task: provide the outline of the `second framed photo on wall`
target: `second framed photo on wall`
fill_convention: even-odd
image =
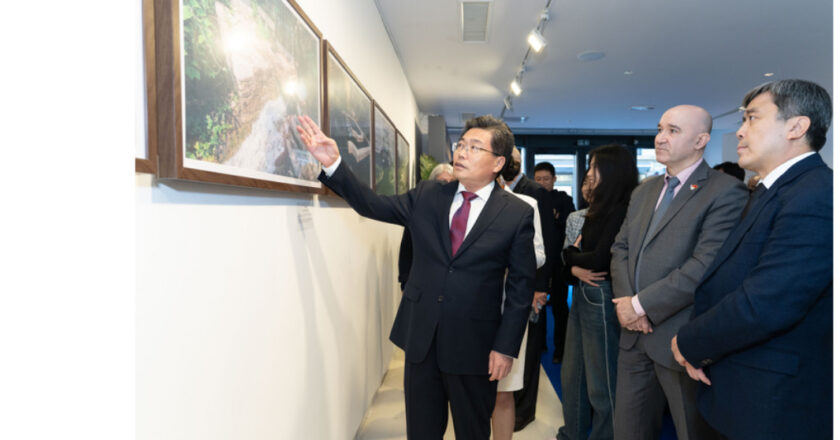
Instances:
[[[390,120],[375,101],[373,109],[374,117],[374,181],[376,193],[384,195],[396,195],[396,129]]]
[[[324,45],[326,72],[326,112],[328,124],[328,135],[336,141],[343,161],[348,165],[358,180],[367,186],[373,188],[373,162],[371,106],[372,102],[367,93],[334,49],[325,40]]]

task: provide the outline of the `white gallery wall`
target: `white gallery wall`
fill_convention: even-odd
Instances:
[[[136,439],[290,439],[294,438],[343,439],[352,438],[384,373],[394,348],[387,338],[400,295],[397,279],[397,258],[402,228],[361,218],[338,198],[230,187],[202,183],[161,181],[148,174],[136,174]],[[338,1],[298,0],[303,9],[413,146],[417,105],[373,0]]]

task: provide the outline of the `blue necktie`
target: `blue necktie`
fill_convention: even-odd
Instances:
[[[635,278],[635,292],[639,293],[639,278],[642,258],[643,258],[644,249],[647,243],[656,227],[663,217],[674,197],[674,191],[680,182],[678,178],[674,177],[666,177],[666,183],[667,187],[664,195],[659,205],[654,212],[648,229],[646,233],[640,249],[639,255],[636,263]]]

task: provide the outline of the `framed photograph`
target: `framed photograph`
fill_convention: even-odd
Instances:
[[[344,62],[328,42],[324,41],[324,48],[326,71],[326,119],[328,123],[327,134],[337,142],[343,162],[348,165],[360,182],[373,189],[373,161],[371,103],[369,95]]]
[[[374,152],[373,156],[374,164],[374,188],[377,194],[386,195],[396,195],[396,130],[392,123],[375,101],[374,102],[373,110],[374,116]]]
[[[317,178],[321,167],[304,147],[296,129],[298,116],[307,115],[323,127],[323,108],[321,34],[293,0],[155,0],[155,15],[159,177],[294,191],[323,192]]]
[[[401,133],[397,131],[396,147],[397,145],[397,193],[401,194],[408,191],[411,188],[410,183],[410,163],[411,165],[410,148],[409,143]]]
[[[141,20],[135,23],[135,113],[135,137],[136,141],[135,150],[135,172],[155,174],[157,169],[156,112],[155,61],[154,7],[153,0],[141,0],[136,3],[141,10]]]

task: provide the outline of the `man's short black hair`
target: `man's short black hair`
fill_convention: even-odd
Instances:
[[[718,170],[722,172],[730,175],[734,177],[743,182],[745,175],[745,171],[737,163],[731,162],[724,162],[714,166],[713,169]]]
[[[556,176],[556,172],[554,167],[551,163],[547,162],[540,162],[534,166],[534,174],[538,171],[547,171],[554,177]]]
[[[742,107],[746,108],[752,100],[764,93],[770,93],[773,99],[773,103],[778,107],[780,116],[785,120],[795,116],[807,116],[810,120],[810,125],[806,135],[806,140],[813,151],[819,151],[826,142],[826,134],[831,123],[832,113],[832,107],[831,98],[824,88],[813,82],[797,79],[786,79],[763,84],[749,91],[743,99]]]
[[[462,138],[466,132],[473,128],[480,128],[490,131],[492,135],[491,140],[491,148],[494,153],[505,158],[505,165],[502,171],[511,163],[511,154],[514,147],[514,135],[506,123],[502,120],[487,114],[466,121],[465,125],[460,137]]]

